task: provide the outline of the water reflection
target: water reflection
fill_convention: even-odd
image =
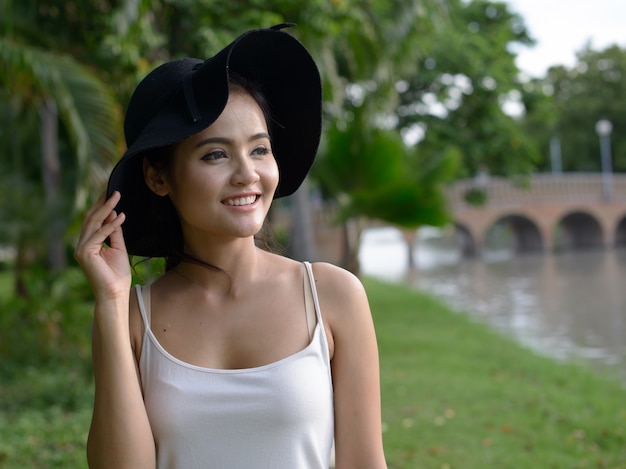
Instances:
[[[626,380],[626,251],[591,251],[544,255],[513,256],[508,250],[489,251],[483,259],[475,260],[462,259],[452,240],[439,237],[421,236],[414,252],[417,270],[408,271],[407,248],[400,233],[390,228],[379,228],[364,232],[360,254],[362,273],[390,280],[404,282],[442,297],[451,304],[496,327],[529,347],[559,359],[583,359],[599,366],[612,367]]]

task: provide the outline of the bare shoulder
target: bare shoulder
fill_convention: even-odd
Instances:
[[[317,262],[312,264],[317,288],[322,289],[327,293],[340,298],[348,298],[352,295],[360,296],[365,294],[365,290],[359,278],[347,270],[332,264],[323,262]]]
[[[344,269],[329,263],[312,263],[321,310],[323,314],[331,321],[331,325],[348,320],[353,320],[363,316],[370,317],[371,315],[366,292],[359,278],[350,272]]]

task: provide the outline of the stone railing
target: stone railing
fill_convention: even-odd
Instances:
[[[490,177],[479,180],[461,180],[455,182],[446,188],[447,197],[452,208],[468,205],[465,196],[471,189],[482,189],[488,194],[486,206],[521,204],[563,203],[582,202],[592,202],[596,203],[605,200],[605,181],[601,173],[566,173],[561,175],[543,174],[537,174],[524,179],[517,180],[499,177]],[[626,174],[616,173],[609,175],[611,201],[626,202]]]

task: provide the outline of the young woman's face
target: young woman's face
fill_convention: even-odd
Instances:
[[[176,149],[170,171],[164,176],[167,192],[178,212],[186,241],[191,236],[246,237],[254,235],[261,229],[277,188],[279,177],[277,164],[273,156],[269,134],[264,114],[254,98],[242,89],[236,87],[230,94],[227,105],[221,115],[211,126],[181,142]]]

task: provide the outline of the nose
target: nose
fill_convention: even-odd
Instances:
[[[232,174],[231,181],[232,184],[238,186],[248,186],[257,182],[260,178],[256,168],[255,162],[250,158],[245,156],[236,159],[233,163],[235,167]]]

